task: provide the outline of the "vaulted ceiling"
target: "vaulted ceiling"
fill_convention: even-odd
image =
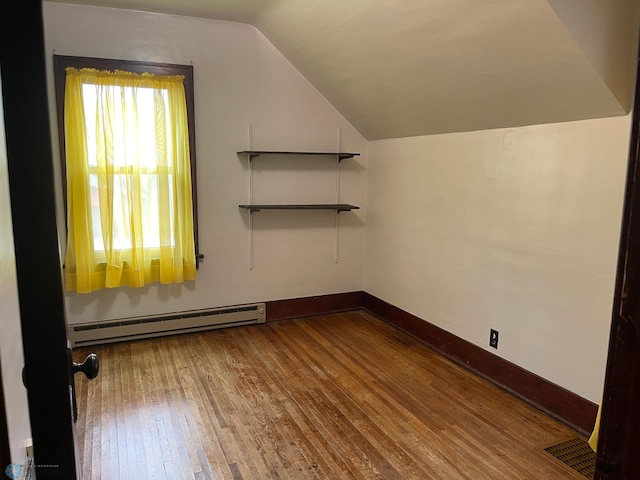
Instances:
[[[193,16],[249,23],[261,31],[338,110],[369,140],[548,123],[621,115],[629,113],[634,74],[639,10],[636,0],[418,0],[66,0],[66,2]]]

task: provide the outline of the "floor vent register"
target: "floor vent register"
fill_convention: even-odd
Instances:
[[[576,437],[542,448],[548,453],[581,474],[588,478],[593,478],[595,467],[596,455],[586,440]]]

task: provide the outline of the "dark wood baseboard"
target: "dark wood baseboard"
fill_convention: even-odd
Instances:
[[[271,301],[266,302],[266,311],[267,321],[272,321],[304,317],[360,309],[362,306],[362,291],[323,295],[309,297],[290,299]]]
[[[593,428],[597,411],[597,405],[490,352],[366,292],[359,291],[345,293],[272,301],[266,302],[267,321],[273,321],[354,310],[363,309],[391,325],[411,335],[425,344],[463,367],[472,371],[542,411],[561,421],[584,435],[589,435]]]
[[[593,428],[597,411],[597,405],[547,380],[419,318],[364,291],[362,297],[362,308],[388,323],[408,333],[460,365],[471,370],[532,405],[587,436]]]

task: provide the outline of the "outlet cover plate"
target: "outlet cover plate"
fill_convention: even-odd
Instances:
[[[498,347],[498,342],[499,334],[497,330],[491,329],[490,332],[489,346],[497,349]]]

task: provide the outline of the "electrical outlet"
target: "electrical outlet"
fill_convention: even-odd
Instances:
[[[491,329],[490,332],[489,346],[497,349],[498,347],[498,342],[499,334],[497,330]]]

